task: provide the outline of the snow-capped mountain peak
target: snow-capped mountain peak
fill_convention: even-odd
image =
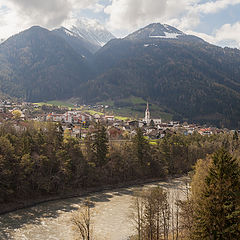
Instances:
[[[163,25],[159,23],[153,23],[127,36],[125,39],[132,40],[142,40],[152,38],[161,38],[172,39],[176,39],[180,36],[186,35],[184,33],[177,29],[169,25],[165,24]]]
[[[69,20],[64,23],[64,27],[74,34],[76,37],[76,35],[90,42],[95,45],[100,46],[102,46],[106,44],[110,40],[115,38],[114,35],[109,32],[106,28],[97,21],[93,19],[79,18],[81,19],[73,19]]]

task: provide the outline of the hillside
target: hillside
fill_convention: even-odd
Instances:
[[[87,79],[90,72],[84,58],[79,54],[61,38],[46,29],[35,26],[10,38],[0,45],[0,88],[2,92],[15,97],[20,97],[30,101],[50,100],[57,99],[68,98],[76,94],[74,91],[79,84]]]
[[[93,52],[96,52],[99,48],[98,46],[94,45],[88,41],[79,36],[67,29],[63,27],[59,28],[52,31],[54,33],[65,40],[74,50],[77,53],[83,57],[85,57],[88,59],[89,59],[93,56]]]
[[[122,39],[115,39],[111,40],[95,53],[91,52],[72,31],[64,28],[52,32],[39,27],[33,27],[3,42],[0,46],[0,89],[3,93],[16,97],[20,97],[29,101],[39,101],[67,99],[73,97],[78,98],[80,103],[111,102],[114,108],[124,107],[135,110],[144,108],[144,106],[135,107],[127,99],[132,98],[139,98],[144,101],[148,101],[155,106],[156,112],[163,112],[177,120],[204,123],[236,128],[240,127],[240,51],[237,49],[223,48],[212,45],[195,36],[188,35],[171,26],[155,23],[137,31]],[[69,35],[68,39],[64,38],[61,34]],[[127,106],[128,102],[132,106]]]
[[[132,96],[141,97],[166,109],[173,114],[175,119],[194,121],[219,125],[230,126],[238,126],[238,120],[240,116],[240,71],[239,67],[240,61],[240,51],[236,49],[222,48],[212,45],[196,37],[186,35],[178,30],[158,24],[153,24],[134,33],[123,39],[112,40],[99,51],[95,56],[95,66],[97,66],[98,74],[95,79],[81,86],[80,91],[86,102],[103,100],[109,99],[117,101]]]

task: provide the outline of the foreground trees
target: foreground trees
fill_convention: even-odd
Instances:
[[[0,126],[0,203],[8,203],[12,201],[48,197],[52,195],[66,194],[83,189],[127,182],[138,179],[161,178],[178,173],[187,173],[199,158],[205,158],[207,154],[212,153],[224,142],[228,142],[229,150],[235,149],[234,153],[237,157],[240,153],[237,149],[239,142],[238,138],[231,135],[223,135],[208,137],[200,136],[198,133],[191,136],[184,136],[180,134],[167,135],[164,139],[159,140],[153,144],[144,137],[142,132],[139,128],[136,135],[131,142],[115,143],[109,143],[105,126],[99,124],[89,127],[89,133],[87,138],[83,141],[77,138],[64,137],[62,128],[60,124],[48,123],[25,122],[16,127],[9,124],[4,124]]]
[[[221,149],[213,155],[205,160],[200,160],[196,166],[195,174],[192,183],[191,196],[186,201],[181,203],[181,218],[183,230],[185,234],[186,239],[204,239],[208,240],[215,239],[223,240],[232,239],[240,239],[240,168],[236,160],[226,150]]]
[[[120,144],[109,144],[105,126],[98,125],[89,130],[88,138],[84,141],[74,138],[64,138],[61,125],[50,123],[37,123],[27,122],[20,126],[14,127],[7,124],[0,126],[0,204],[7,204],[19,200],[43,198],[53,195],[67,194],[91,187],[100,187],[109,184],[116,184],[138,179],[159,178],[172,174],[188,172],[197,161],[191,187],[188,192],[186,201],[179,201],[177,206],[181,207],[180,220],[173,209],[169,207],[167,194],[160,188],[153,189],[149,192],[145,192],[138,195],[134,204],[135,210],[133,217],[137,231],[139,240],[168,239],[170,235],[177,240],[184,235],[185,239],[240,239],[240,171],[236,158],[240,156],[239,145],[239,139],[237,133],[231,134],[214,135],[210,137],[205,137],[195,133],[191,136],[184,136],[180,134],[169,135],[153,144],[146,139],[139,128],[133,141]],[[218,151],[213,155],[207,155],[213,153],[223,145],[228,149]]]
[[[213,155],[211,164],[205,180],[204,187],[199,194],[201,194],[200,198],[195,203],[194,227],[193,234],[194,239],[240,239],[240,169],[235,159],[225,150],[222,149]]]
[[[231,240],[240,239],[240,167],[236,159],[226,150],[220,149],[212,155],[203,160],[199,160],[196,165],[194,175],[192,178],[191,188],[186,185],[184,200],[179,200],[175,198],[171,205],[170,200],[169,193],[160,188],[152,188],[147,191],[137,192],[133,201],[131,218],[133,221],[136,231],[136,237],[132,239],[144,240],[171,239],[198,240],[202,239],[207,240]]]

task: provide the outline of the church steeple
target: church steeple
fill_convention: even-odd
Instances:
[[[144,119],[147,125],[150,125],[151,120],[150,115],[149,107],[149,103],[147,101],[147,107],[145,113],[145,118]]]

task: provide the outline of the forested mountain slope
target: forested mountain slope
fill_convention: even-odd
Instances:
[[[186,35],[179,31],[159,24],[152,24],[123,39],[112,40],[98,52],[95,56],[94,64],[98,70],[96,78],[81,86],[82,94],[85,98],[87,102],[92,101],[100,101],[104,99],[114,99],[125,98],[129,96],[136,96],[141,97],[166,108],[175,115],[176,120],[185,118],[194,121],[211,122],[217,124],[230,125],[237,125],[240,118],[240,51],[236,49],[223,48],[212,45],[196,37],[192,36]],[[165,32],[169,29],[169,33]]]
[[[91,71],[89,70],[84,58],[79,54],[61,38],[46,29],[36,26],[33,27],[10,38],[0,45],[0,85],[1,91],[12,96],[24,98],[29,101],[33,101],[53,99],[61,99],[70,97],[76,94],[74,91],[79,84],[87,79]]]
[[[197,37],[184,34],[179,30],[168,25],[163,25],[155,23],[137,31],[122,39],[114,39],[110,41],[94,54],[86,48],[70,33],[73,43],[58,34],[39,27],[33,27],[3,42],[0,46],[0,90],[4,93],[30,101],[57,100],[77,97],[81,103],[94,103],[108,100],[117,101],[131,97],[139,97],[157,105],[173,115],[175,119],[215,124],[220,126],[239,127],[240,111],[240,53],[239,49],[222,48],[210,44]],[[67,29],[62,29],[66,34]]]

